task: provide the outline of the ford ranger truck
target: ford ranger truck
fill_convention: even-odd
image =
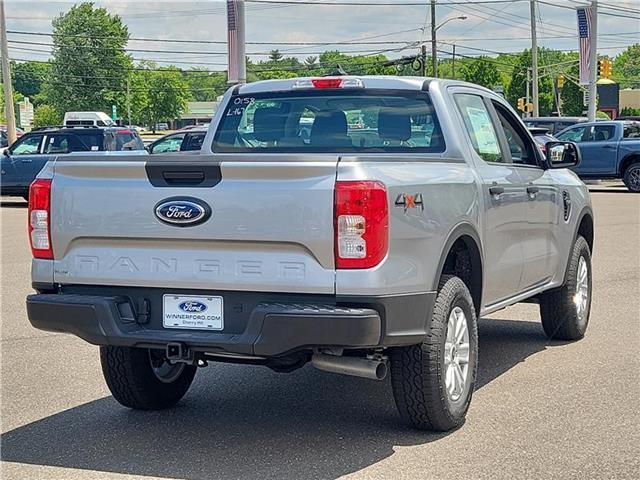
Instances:
[[[599,121],[588,123],[582,123],[566,129],[558,134],[558,139],[577,143],[581,153],[581,163],[573,170],[583,179],[622,179],[629,191],[640,194],[640,122],[624,121]]]
[[[550,142],[545,159],[516,113],[500,96],[484,88],[463,82],[409,77],[346,76],[262,81],[228,89],[208,131],[200,153],[104,158],[64,155],[48,163],[30,188],[29,235],[33,252],[32,281],[37,294],[27,297],[28,318],[35,328],[72,333],[99,347],[104,377],[115,399],[133,409],[159,409],[171,407],[185,395],[198,368],[212,361],[261,365],[286,373],[309,364],[322,370],[380,380],[389,374],[401,419],[420,429],[448,431],[462,425],[475,387],[478,358],[477,319],[518,302],[538,302],[544,331],[552,339],[577,340],[584,336],[591,312],[593,217],[588,189],[569,168],[580,162],[579,151],[572,142]]]

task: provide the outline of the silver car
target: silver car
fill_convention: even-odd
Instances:
[[[264,81],[232,87],[225,95],[197,156],[180,153],[145,156],[119,156],[103,162],[78,156],[50,161],[31,188],[30,236],[33,250],[32,281],[38,293],[27,298],[28,319],[43,330],[70,332],[100,347],[104,376],[118,402],[135,410],[171,407],[185,395],[198,368],[212,361],[258,364],[285,373],[309,364],[327,371],[381,380],[390,371],[395,399],[402,419],[419,429],[450,430],[463,424],[475,385],[478,360],[477,319],[521,301],[539,303],[543,329],[550,338],[577,340],[584,336],[589,319],[592,281],[593,216],[588,189],[568,167],[579,163],[580,153],[572,142],[549,142],[545,159],[519,117],[503,99],[490,90],[464,82],[408,77],[345,76]]]

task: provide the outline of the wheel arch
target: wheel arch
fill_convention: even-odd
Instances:
[[[627,168],[632,164],[640,161],[640,153],[636,152],[633,152],[628,154],[621,160],[619,168],[619,172],[620,177],[623,177]]]
[[[467,286],[472,296],[477,315],[480,314],[482,300],[483,278],[483,264],[482,245],[480,237],[474,227],[468,223],[461,223],[452,229],[443,246],[432,290],[437,290],[440,277],[444,274],[453,274],[459,276]]]
[[[592,210],[588,207],[584,207],[580,213],[576,226],[575,232],[573,238],[574,243],[578,236],[579,235],[583,236],[587,242],[589,246],[591,253],[593,253],[594,241],[594,223],[593,214]]]

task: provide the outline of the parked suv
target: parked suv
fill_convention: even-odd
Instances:
[[[225,94],[198,155],[124,156],[97,165],[93,159],[59,157],[48,164],[31,187],[29,236],[33,253],[32,282],[38,293],[27,297],[28,320],[38,329],[72,333],[99,346],[103,372],[111,392],[120,403],[135,410],[173,407],[186,393],[198,368],[214,361],[261,365],[285,373],[309,364],[325,371],[382,380],[390,369],[394,397],[402,419],[420,429],[449,430],[462,425],[475,388],[478,363],[477,318],[522,301],[539,303],[543,329],[550,338],[572,340],[583,338],[589,321],[592,281],[593,218],[588,189],[567,167],[579,163],[579,151],[572,142],[548,142],[546,159],[516,113],[498,94],[473,84],[439,79],[346,76],[262,81],[233,87]],[[347,118],[363,118],[363,128],[349,129]],[[309,139],[301,133],[302,117]]]
[[[120,151],[127,150],[144,150],[144,145],[135,130],[126,128],[75,127],[47,127],[33,130],[21,137],[12,145],[2,153],[1,164],[1,195],[22,196],[27,199],[30,184],[48,161],[57,156],[63,156],[72,152]]]

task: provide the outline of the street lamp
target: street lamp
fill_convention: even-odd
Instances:
[[[461,15],[457,17],[453,17],[446,20],[436,26],[435,23],[435,7],[432,10],[432,25],[431,32],[432,54],[432,60],[433,76],[437,78],[438,77],[437,66],[437,49],[436,34],[437,30],[446,24],[451,21],[458,20],[466,20],[468,17],[464,15]],[[436,5],[433,2],[432,5]]]

